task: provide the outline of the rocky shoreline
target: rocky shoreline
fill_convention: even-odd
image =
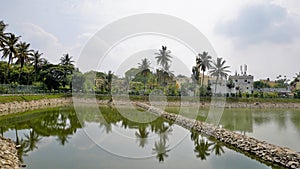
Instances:
[[[12,114],[25,111],[37,109],[48,108],[54,107],[61,106],[72,103],[72,98],[55,98],[51,99],[48,99],[36,100],[25,102],[16,102],[4,103],[0,103],[0,116],[9,115],[7,114]]]
[[[66,105],[72,103],[72,99],[70,98],[56,98],[52,99],[44,99],[35,101],[21,102],[15,102],[0,104],[0,116],[8,115],[9,114],[13,114],[30,110],[55,107]],[[0,138],[0,168],[3,169],[18,169],[23,166],[20,161],[18,157],[16,146],[14,142],[12,140],[1,137]]]
[[[157,108],[148,105],[143,103],[135,103],[139,107],[145,109],[152,113],[156,114],[170,120],[174,121],[175,123],[188,129],[192,129],[205,134],[211,136],[220,141],[232,146],[242,151],[250,154],[255,156],[263,161],[285,167],[295,169],[300,168],[300,153],[287,148],[282,147],[267,143],[268,142],[258,140],[254,138],[239,134],[226,129],[217,127],[207,123],[198,121],[184,117],[180,115],[168,113]]]
[[[12,140],[4,138],[0,136],[0,168],[3,169],[19,169],[21,165],[21,163],[18,157],[17,150],[15,143]]]

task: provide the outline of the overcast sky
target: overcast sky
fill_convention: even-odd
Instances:
[[[239,71],[239,65],[248,64],[248,73],[254,75],[256,79],[261,79],[269,77],[274,80],[278,74],[287,75],[290,79],[296,72],[300,72],[300,0],[235,0],[221,1],[213,0],[209,1],[191,0],[178,1],[174,0],[84,0],[10,0],[1,1],[0,12],[0,19],[10,25],[6,30],[22,36],[22,40],[31,43],[31,47],[44,53],[44,57],[56,64],[63,53],[70,53],[77,61],[82,50],[89,40],[95,33],[108,24],[124,17],[136,14],[149,13],[158,13],[174,16],[186,21],[196,27],[208,40],[214,49],[218,57],[223,57],[231,67],[232,75],[236,70]],[[107,71],[116,67],[115,59],[107,59],[104,67],[100,66],[98,70],[103,70]],[[191,66],[193,61],[188,61],[186,66]],[[138,51],[134,51],[131,55],[135,55]],[[169,48],[174,52],[176,49]],[[160,48],[159,44],[156,48]]]

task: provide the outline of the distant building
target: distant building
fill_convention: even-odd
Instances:
[[[192,79],[183,75],[179,75],[175,77],[176,83],[180,88],[182,85],[183,84],[187,84],[185,83],[192,84],[193,83]]]
[[[296,90],[300,90],[300,82],[297,82],[296,85]]]
[[[268,93],[272,92],[273,93],[277,93],[279,97],[290,97],[292,94],[291,88],[289,87],[285,88],[266,88],[256,89],[255,91],[264,93]]]
[[[234,76],[230,76],[229,79],[230,81],[231,79],[235,86],[234,89],[232,91],[236,93],[240,92],[243,93],[247,93],[251,94],[252,93],[254,89],[253,84],[254,80],[254,76],[250,75],[247,75],[247,65],[244,65],[244,71],[242,65],[241,67],[241,75],[236,72]]]

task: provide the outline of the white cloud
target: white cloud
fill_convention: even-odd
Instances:
[[[53,63],[58,63],[60,58],[64,53],[68,53],[68,49],[69,49],[59,42],[58,38],[56,37],[52,34],[46,31],[42,28],[37,25],[30,23],[26,23],[22,24],[22,39],[30,43],[32,48],[41,52],[44,53],[43,57],[44,57]]]
[[[286,9],[278,5],[273,4],[269,3],[260,3],[258,4],[254,4],[248,5],[241,9],[237,17],[228,21],[217,24],[216,31],[224,35],[228,38],[232,39],[238,47],[251,45],[254,44],[266,42],[277,43],[288,43],[292,41],[299,33],[300,26],[298,18],[300,16],[289,14]]]

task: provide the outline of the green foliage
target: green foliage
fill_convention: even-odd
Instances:
[[[296,98],[300,99],[300,90],[296,90],[294,93],[294,98]]]
[[[270,85],[264,82],[260,81],[256,81],[253,83],[253,87],[256,89],[266,88],[270,88]]]

